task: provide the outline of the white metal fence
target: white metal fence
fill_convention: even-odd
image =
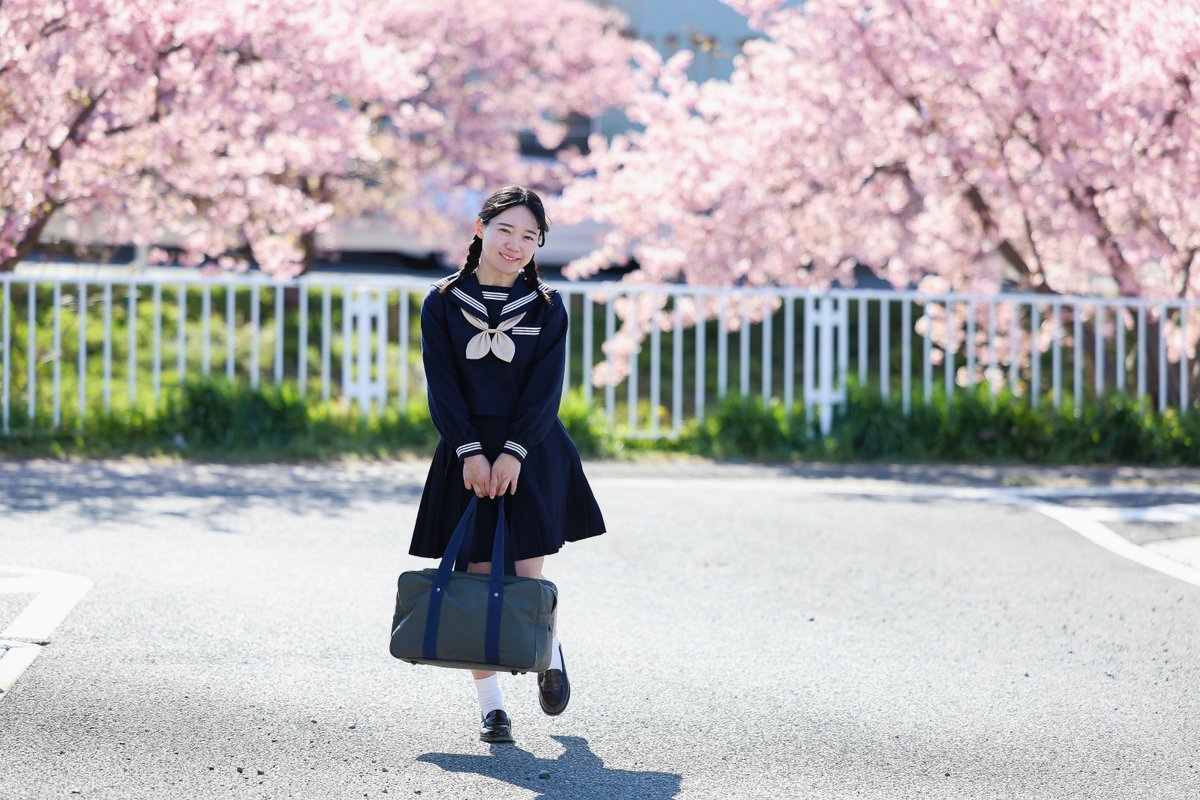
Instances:
[[[703,419],[726,395],[756,396],[803,408],[826,431],[852,379],[910,408],[915,397],[927,403],[984,385],[990,393],[1009,391],[1026,396],[1029,403],[1082,406],[1117,390],[1146,397],[1159,409],[1190,407],[1196,380],[1197,303],[1019,294],[989,296],[937,295],[879,290],[836,290],[822,295],[796,290],[749,290],[600,283],[560,283],[572,328],[564,386],[603,410],[612,426],[651,437],[677,433],[689,419]],[[125,277],[41,277],[0,273],[0,433],[83,428],[90,414],[157,404],[168,386],[197,375],[217,375],[250,383],[290,381],[302,395],[402,407],[424,394],[419,352],[419,306],[431,280],[406,277],[309,276],[281,283],[265,277],[160,271]],[[619,332],[624,319],[635,317],[640,335],[623,339]],[[608,351],[617,369],[601,368],[601,383],[591,380]]]

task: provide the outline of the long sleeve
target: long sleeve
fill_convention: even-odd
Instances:
[[[517,405],[517,413],[510,424],[503,450],[523,462],[530,450],[542,441],[556,422],[562,394],[567,340],[568,320],[560,295],[554,295],[554,303],[543,323],[534,360]]]
[[[475,454],[482,454],[482,445],[470,421],[471,417],[458,376],[448,328],[446,323],[444,298],[435,289],[427,295],[421,309],[421,350],[427,385],[427,393],[431,419],[442,437],[453,446],[460,460]]]

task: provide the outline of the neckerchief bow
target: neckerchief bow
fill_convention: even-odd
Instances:
[[[515,326],[523,318],[524,313],[500,322],[496,328],[490,328],[486,322],[462,309],[459,309],[470,324],[481,331],[468,342],[466,353],[467,359],[476,360],[484,358],[490,351],[503,361],[511,362],[515,354],[515,344],[506,332]]]

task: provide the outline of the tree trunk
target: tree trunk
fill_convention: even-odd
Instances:
[[[27,229],[23,238],[16,246],[16,251],[13,256],[7,259],[0,260],[0,272],[11,272],[22,261],[40,244],[42,236],[47,225],[60,206],[59,204],[52,204],[49,210],[39,218]]]
[[[315,231],[309,230],[300,235],[300,241],[303,252],[303,267],[300,275],[307,274],[315,264],[317,252],[317,243]]]

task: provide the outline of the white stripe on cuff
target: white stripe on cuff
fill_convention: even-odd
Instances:
[[[524,447],[517,443],[510,440],[505,442],[504,449],[509,450],[518,455],[523,459],[527,457],[528,452]]]
[[[470,453],[477,451],[482,451],[482,447],[480,442],[470,442],[462,445],[457,448],[456,451],[457,456],[461,458]]]

